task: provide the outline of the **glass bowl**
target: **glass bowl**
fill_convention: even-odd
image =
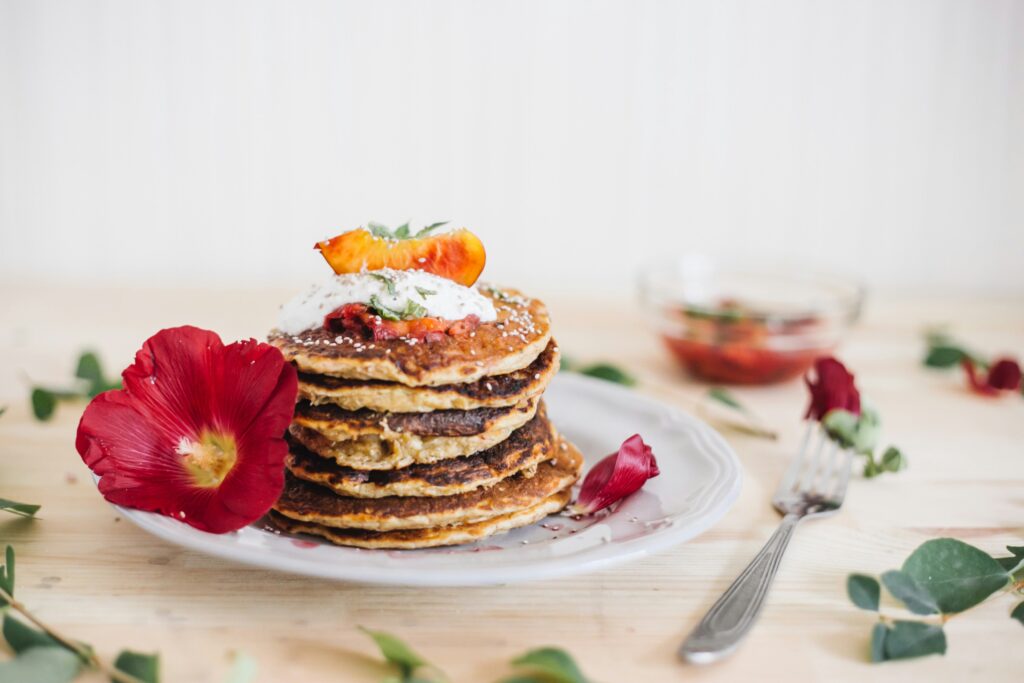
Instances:
[[[724,265],[701,255],[691,255],[672,261],[653,264],[644,269],[640,283],[642,300],[653,319],[659,335],[673,356],[695,377],[720,384],[766,384],[784,381],[804,374],[819,356],[830,354],[859,316],[864,298],[864,288],[857,282],[840,277],[803,271]]]

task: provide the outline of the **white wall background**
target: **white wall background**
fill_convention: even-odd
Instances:
[[[311,246],[313,240],[364,222],[451,219],[476,229],[488,245],[490,279],[573,293],[630,289],[638,265],[652,256],[693,250],[852,271],[879,287],[1024,293],[1024,2],[1007,0],[699,2],[219,2],[0,0],[0,266],[2,278],[54,278],[79,282],[226,284],[303,283],[328,272]]]

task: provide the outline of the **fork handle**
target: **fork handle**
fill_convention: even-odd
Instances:
[[[794,530],[802,517],[791,514],[784,517],[779,527],[761,550],[739,576],[711,608],[678,650],[679,657],[691,663],[701,664],[714,662],[731,653],[755,623]]]

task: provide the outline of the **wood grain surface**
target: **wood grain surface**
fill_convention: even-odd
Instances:
[[[784,562],[760,623],[736,656],[711,668],[693,668],[675,660],[676,645],[769,536],[778,520],[767,500],[796,446],[806,393],[799,381],[771,388],[737,389],[734,393],[782,434],[775,443],[726,432],[745,469],[740,501],[716,527],[685,545],[640,561],[591,575],[521,585],[466,589],[417,589],[356,586],[263,571],[181,550],[132,527],[101,499],[72,445],[81,406],[63,405],[49,424],[34,422],[28,407],[28,382],[60,384],[70,378],[78,351],[94,347],[114,371],[127,364],[143,339],[161,327],[189,323],[216,329],[226,339],[264,336],[287,292],[91,290],[7,284],[0,299],[0,404],[9,406],[0,420],[0,496],[43,505],[36,520],[0,516],[0,544],[13,544],[18,552],[18,594],[41,618],[90,643],[107,659],[123,647],[161,652],[165,681],[222,682],[237,649],[258,660],[260,681],[381,681],[389,672],[356,624],[396,632],[459,683],[490,683],[510,673],[506,661],[529,648],[550,643],[568,649],[592,678],[601,682],[888,680],[1019,680],[1021,626],[1007,618],[1014,602],[1005,594],[949,622],[947,656],[874,666],[866,662],[872,616],[849,605],[843,588],[849,571],[876,573],[896,567],[915,546],[932,537],[952,535],[994,553],[1024,540],[1024,399],[989,400],[968,394],[959,373],[930,372],[920,367],[922,327],[945,321],[980,351],[1024,353],[1024,301],[925,299],[873,293],[864,318],[841,350],[867,399],[878,407],[884,420],[883,440],[903,447],[911,467],[900,475],[853,483],[841,515],[800,528]],[[676,370],[630,302],[562,301],[553,293],[536,292],[550,300],[556,334],[564,352],[580,360],[613,360],[641,378],[638,390],[692,411],[706,390]]]

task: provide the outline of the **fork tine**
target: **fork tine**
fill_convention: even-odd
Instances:
[[[851,475],[853,455],[852,449],[841,449],[841,467],[839,473],[839,477],[835,491],[832,496],[836,503],[840,505],[843,501]]]
[[[821,459],[821,465],[818,475],[814,480],[808,492],[815,493],[820,496],[828,498],[832,489],[833,491],[836,478],[837,470],[841,456],[838,455],[841,450],[836,442],[831,439],[826,440],[825,452]]]
[[[797,456],[790,465],[779,484],[774,497],[780,497],[792,492],[794,486],[801,472],[808,450],[809,443],[815,426],[815,422],[808,422]]]
[[[816,436],[815,445],[812,447],[813,453],[808,463],[804,474],[798,479],[796,487],[796,492],[808,493],[813,491],[818,476],[822,468],[824,460],[823,453],[828,453],[830,441],[825,432],[816,422],[813,427]]]

